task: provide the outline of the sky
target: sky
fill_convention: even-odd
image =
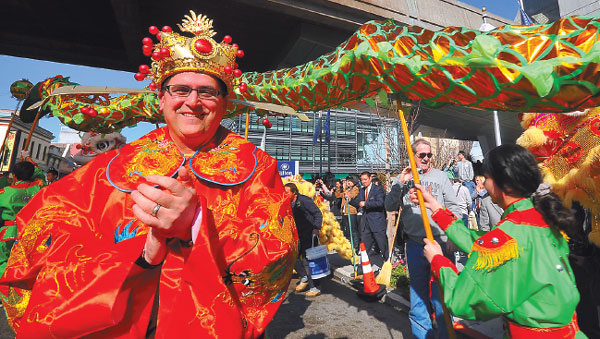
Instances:
[[[133,73],[59,63],[1,55],[0,50],[0,109],[6,109],[15,110],[18,101],[10,95],[10,85],[15,81],[25,78],[35,84],[48,78],[57,75],[69,76],[73,82],[89,86],[105,86],[131,88],[142,88],[147,85],[148,81],[137,82],[133,77]],[[461,0],[463,2],[479,8],[486,7],[487,11],[509,19],[514,19],[518,9],[518,0]],[[136,127],[123,129],[122,133],[129,143],[155,128],[151,123],[139,123]],[[52,132],[55,137],[54,142],[56,142],[59,134],[61,124],[58,118],[52,117],[45,117],[40,119],[40,126]]]

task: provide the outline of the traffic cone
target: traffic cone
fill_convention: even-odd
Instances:
[[[358,289],[357,293],[359,297],[367,301],[375,301],[381,299],[385,295],[386,291],[385,285],[377,284],[375,278],[366,249],[364,243],[360,242],[360,253],[362,266],[363,276],[363,290]]]

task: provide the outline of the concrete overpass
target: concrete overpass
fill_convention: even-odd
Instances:
[[[449,26],[462,26],[478,29],[482,22],[480,9],[454,0],[265,0],[173,1],[111,0],[83,1],[77,0],[50,1],[22,0],[5,0],[0,11],[0,54],[135,72],[140,64],[148,63],[148,59],[141,54],[142,38],[149,35],[147,28],[152,25],[160,27],[166,25],[175,26],[190,9],[213,18],[219,38],[228,33],[247,54],[239,63],[243,71],[263,71],[302,64],[330,51],[342,42],[365,21],[391,18],[402,24],[417,25],[434,30]],[[485,123],[478,122],[469,127],[468,121],[452,134],[465,137],[474,135],[492,133]],[[513,22],[490,13],[488,22],[496,27]],[[444,127],[447,123],[432,112],[433,116],[427,122],[435,127]],[[464,121],[464,115],[456,118]]]

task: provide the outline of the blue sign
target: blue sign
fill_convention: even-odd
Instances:
[[[278,167],[279,173],[282,178],[299,174],[299,161],[278,161]]]

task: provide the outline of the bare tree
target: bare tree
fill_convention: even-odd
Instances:
[[[391,185],[392,178],[397,176],[403,168],[409,164],[408,155],[401,126],[397,116],[389,117],[383,116],[382,111],[393,112],[397,111],[396,101],[392,100],[389,97],[387,102],[375,101],[375,112],[379,120],[380,132],[385,142],[377,144],[378,152],[374,152],[377,156],[375,160],[378,164],[385,164],[377,174],[380,180],[389,189]],[[405,112],[405,118],[407,122],[407,126],[410,136],[414,131],[421,108],[421,100],[415,103],[417,104],[403,105],[410,108],[407,115]]]

